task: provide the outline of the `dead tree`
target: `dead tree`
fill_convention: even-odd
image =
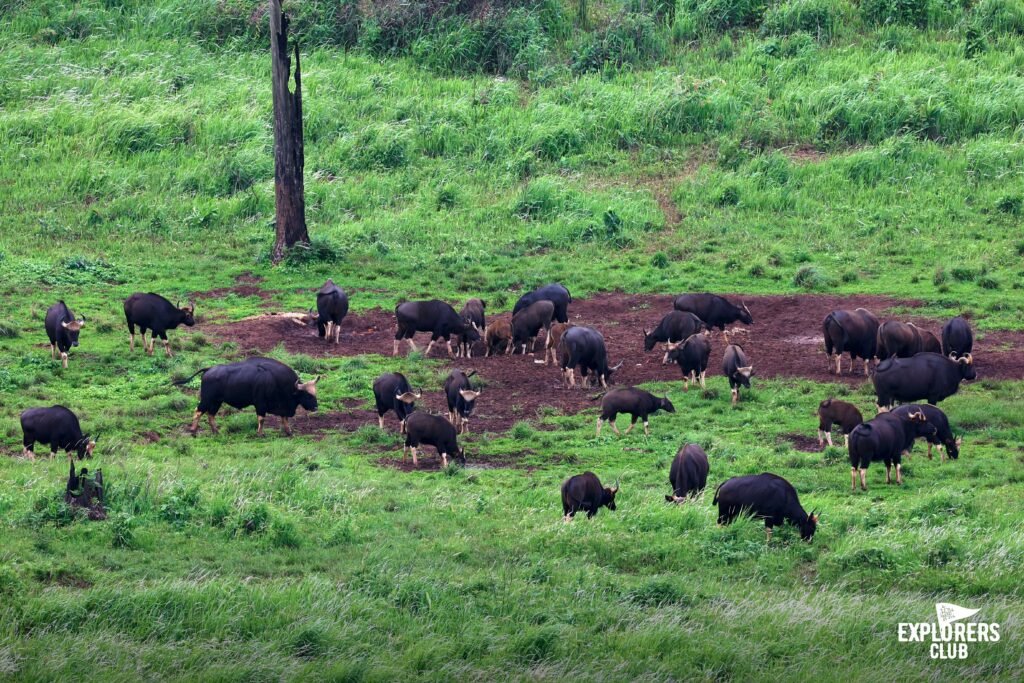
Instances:
[[[282,14],[281,0],[269,0],[273,95],[275,176],[276,236],[272,259],[275,264],[283,259],[287,250],[298,244],[309,244],[309,239],[305,219],[303,170],[304,164],[301,84],[301,73],[298,40],[294,46],[295,64],[295,91],[289,90],[290,64],[288,45],[288,17]]]

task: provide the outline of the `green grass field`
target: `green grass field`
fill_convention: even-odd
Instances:
[[[302,35],[307,201],[312,247],[271,268],[274,205],[269,56],[261,1],[88,0],[74,3],[0,1],[0,449],[0,680],[208,680],[1019,680],[1024,670],[1024,514],[1024,381],[981,379],[941,405],[966,442],[959,462],[927,461],[919,444],[900,488],[885,485],[881,465],[870,469],[868,493],[851,494],[845,451],[795,451],[788,436],[814,434],[817,402],[838,394],[871,411],[871,388],[784,378],[763,381],[733,410],[724,378],[712,377],[708,395],[664,383],[678,411],[651,419],[652,436],[592,436],[595,414],[528,413],[508,432],[469,437],[470,467],[407,473],[377,464],[400,440],[370,424],[355,432],[257,438],[252,411],[223,415],[220,436],[184,434],[196,399],[169,381],[241,355],[235,343],[218,344],[208,326],[260,313],[259,296],[200,296],[198,327],[171,334],[177,357],[129,355],[120,301],[134,291],[159,291],[172,299],[232,287],[243,273],[257,274],[273,308],[302,311],[327,276],[351,291],[353,311],[392,307],[399,298],[488,299],[489,313],[509,310],[520,292],[551,280],[564,281],[578,298],[597,291],[879,294],[924,301],[920,313],[937,318],[969,311],[977,330],[1024,329],[1024,5],[1018,0],[789,0],[707,0],[588,2],[582,28],[577,0],[439,3],[290,2]],[[666,505],[668,467],[678,447],[692,440],[708,450],[712,483],[767,470],[788,478],[823,521],[811,545],[786,526],[766,545],[762,525],[747,519],[720,529],[710,495],[682,506]],[[62,503],[67,461],[21,460],[20,411],[53,402],[70,406],[100,439],[93,462],[108,478],[108,521],[84,521]],[[399,369],[430,389],[438,388],[448,364],[423,358],[295,356],[273,352],[305,376],[321,372],[320,410],[345,412],[381,372]],[[981,609],[978,619],[1002,624],[1000,642],[974,644],[966,661],[932,660],[926,644],[897,642],[898,623],[934,620],[939,600]],[[563,524],[558,484],[587,468],[622,485],[617,511]],[[66,370],[51,361],[41,318],[58,297],[90,320]],[[473,455],[517,454],[514,468],[473,468]]]

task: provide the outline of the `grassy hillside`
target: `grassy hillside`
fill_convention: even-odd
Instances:
[[[241,354],[235,343],[217,344],[208,326],[257,314],[266,301],[257,294],[225,291],[250,272],[272,308],[302,310],[326,276],[350,289],[353,309],[391,308],[399,298],[484,296],[494,312],[508,310],[523,289],[557,278],[579,298],[595,291],[880,294],[924,301],[925,316],[969,312],[978,330],[1024,329],[1021,215],[1024,210],[1024,6],[1019,0],[701,1],[564,2],[290,2],[303,46],[308,220],[315,244],[272,269],[273,173],[264,3],[243,0],[0,2],[0,293],[0,453],[20,453],[19,413],[26,407],[64,402],[101,436],[95,461],[109,479],[109,521],[77,519],[61,502],[66,461],[0,459],[0,677],[46,681],[101,672],[104,680],[820,679],[1014,679],[1021,668],[1024,540],[1018,502],[1024,493],[1024,382],[983,379],[942,405],[967,442],[959,462],[909,461],[904,488],[884,486],[880,467],[871,468],[868,494],[851,495],[844,451],[795,451],[791,435],[813,436],[816,403],[839,394],[870,412],[871,388],[791,379],[757,380],[751,397],[732,410],[721,376],[703,394],[665,383],[678,413],[654,417],[651,437],[593,437],[594,413],[509,412],[521,420],[508,432],[469,437],[470,456],[515,466],[404,473],[378,463],[400,440],[375,428],[256,438],[252,411],[224,416],[221,436],[183,434],[196,399],[168,381]],[[786,527],[768,546],[757,522],[717,528],[710,497],[679,507],[665,505],[668,462],[686,440],[703,444],[712,460],[711,482],[768,469],[787,477],[824,521],[811,546]],[[342,413],[369,400],[368,386],[381,371],[399,369],[435,391],[448,365],[421,358],[295,356],[273,352],[305,375],[322,372],[321,411]],[[120,300],[136,290],[199,296],[199,327],[173,335],[177,358],[128,356]],[[932,620],[939,599],[982,608],[981,619],[1003,624],[1002,642],[973,645],[967,662],[930,660],[925,645],[897,643],[897,622]],[[557,485],[586,468],[623,483],[618,510],[562,524]],[[90,320],[66,371],[49,361],[41,316],[60,297]]]

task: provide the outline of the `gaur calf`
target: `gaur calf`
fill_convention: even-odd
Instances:
[[[772,473],[757,474],[731,478],[719,486],[712,501],[719,506],[718,524],[728,524],[742,514],[750,514],[755,518],[764,520],[767,538],[770,542],[773,527],[787,522],[798,528],[802,539],[809,542],[813,537],[819,517],[815,512],[808,514],[800,504],[796,490],[787,480]]]
[[[442,466],[447,468],[449,456],[458,460],[464,465],[466,461],[464,450],[458,446],[455,427],[445,418],[421,412],[415,412],[406,419],[406,436],[403,452],[403,459],[411,449],[414,468],[418,466],[417,449],[422,445],[434,446],[442,460]]]
[[[635,425],[638,420],[642,420],[645,435],[649,435],[649,426],[648,417],[661,409],[669,413],[675,413],[674,406],[667,397],[658,397],[644,390],[633,387],[628,387],[611,390],[602,397],[601,413],[597,420],[596,427],[596,436],[600,435],[602,424],[605,420],[609,421],[615,434],[619,434],[615,421],[618,414],[623,413],[631,415],[631,422],[625,433],[629,433]]]
[[[180,303],[172,305],[169,300],[155,293],[134,293],[124,301],[124,311],[130,334],[130,351],[134,351],[135,327],[140,328],[143,345],[149,355],[153,355],[155,340],[158,336],[164,342],[165,354],[169,357],[173,356],[166,333],[182,324],[191,327],[195,325],[194,311],[195,303],[190,301],[187,307],[180,307]],[[150,343],[146,345],[145,335],[147,330],[151,331]]]
[[[58,450],[64,450],[72,460],[76,453],[79,460],[92,456],[95,445],[95,439],[82,432],[78,418],[70,409],[60,405],[49,407],[32,408],[21,412],[20,421],[23,434],[23,456],[34,460],[34,446],[36,442],[50,445],[50,456],[55,457]]]
[[[512,334],[512,344],[511,349],[520,350],[525,355],[528,343],[532,354],[535,350],[537,337],[541,329],[545,330],[547,336],[555,310],[554,304],[547,300],[540,300],[522,309],[514,314],[511,322]]]
[[[667,502],[681,503],[689,496],[696,496],[705,488],[709,471],[709,463],[707,455],[703,449],[697,444],[686,444],[678,450],[670,468],[669,482],[673,490],[673,494],[665,496]]]
[[[79,339],[80,331],[85,323],[85,318],[78,320],[66,305],[64,301],[59,301],[49,307],[45,315],[44,326],[51,345],[51,360],[56,360],[56,351],[59,351],[63,368],[68,368],[68,352],[70,348],[79,346]]]
[[[549,329],[545,344],[543,365],[548,366],[550,357],[550,363],[557,363],[557,349],[565,332],[574,326],[570,323],[564,323],[554,322]]]
[[[848,447],[849,441],[849,434],[859,425],[863,422],[863,416],[857,407],[850,403],[836,399],[829,398],[821,402],[816,413],[819,419],[818,434],[819,447],[823,446],[826,439],[829,446],[833,446],[831,431],[834,424],[840,425],[844,438],[844,447]]]
[[[752,365],[741,346],[735,344],[731,344],[726,347],[723,358],[723,373],[728,379],[732,397],[732,404],[735,405],[739,399],[739,390],[741,386],[750,389],[750,379],[753,373]]]
[[[468,431],[469,418],[474,410],[476,401],[481,392],[473,389],[469,378],[476,374],[474,370],[468,373],[455,369],[450,372],[444,383],[443,388],[446,396],[449,414],[449,420],[458,430],[460,434]]]
[[[668,345],[669,351],[668,358],[670,362],[675,362],[679,367],[684,380],[684,390],[688,391],[690,382],[699,383],[701,387],[705,388],[705,377],[711,353],[710,332],[705,332],[692,335],[682,342]]]
[[[601,507],[606,507],[613,512],[616,508],[615,498],[619,489],[618,482],[612,487],[603,487],[599,479],[593,472],[588,471],[581,474],[572,476],[564,482],[561,487],[564,520],[569,523],[578,511],[585,511],[588,518],[593,518]]]
[[[413,392],[407,379],[402,373],[384,373],[377,378],[372,385],[380,429],[384,430],[384,415],[390,411],[394,411],[400,422],[400,433],[405,433],[407,417],[414,411],[414,404],[421,396],[421,392]]]
[[[486,347],[485,358],[502,352],[510,354],[512,346],[512,330],[510,320],[493,320],[487,328],[485,332],[485,345]]]

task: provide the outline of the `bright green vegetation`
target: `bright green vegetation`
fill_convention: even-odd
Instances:
[[[980,381],[942,405],[967,441],[958,463],[911,459],[903,488],[885,486],[882,466],[871,468],[868,494],[851,495],[844,451],[797,452],[787,435],[814,435],[817,401],[851,390],[804,381],[758,381],[750,399],[731,409],[724,379],[714,378],[707,396],[666,385],[679,412],[652,418],[652,437],[593,438],[593,415],[528,414],[508,433],[469,438],[469,456],[515,456],[520,468],[403,473],[376,464],[400,442],[370,426],[352,434],[256,438],[252,411],[223,417],[220,437],[183,435],[195,398],[168,381],[238,354],[233,345],[213,346],[202,325],[256,314],[262,300],[234,294],[199,299],[200,327],[174,335],[178,358],[128,356],[120,300],[138,289],[178,296],[232,286],[248,270],[263,276],[274,308],[299,309],[328,275],[351,290],[355,310],[426,295],[457,301],[478,293],[501,311],[522,288],[559,278],[579,296],[596,290],[869,293],[921,299],[934,316],[970,309],[980,328],[1022,328],[1024,7],[1018,0],[821,2],[816,0],[587,3],[586,30],[576,28],[578,3],[525,2],[296,3],[303,44],[308,218],[315,245],[277,269],[268,265],[273,209],[269,65],[256,1],[0,2],[0,293],[0,451],[20,452],[20,410],[64,402],[101,438],[96,459],[110,482],[109,521],[78,521],[59,503],[67,463],[0,458],[0,678],[49,680],[102,672],[103,680],[821,679],[1018,679],[1024,550],[1019,502],[1024,494],[1024,383]],[[788,478],[824,521],[811,546],[787,527],[767,546],[759,523],[717,528],[709,498],[679,507],[665,505],[668,462],[684,441],[700,442],[712,457],[712,482],[769,469]],[[434,362],[373,356],[324,360],[276,354],[306,376],[322,371],[321,410],[344,411],[383,370],[401,369],[426,386],[438,386],[445,370]],[[897,622],[933,620],[938,599],[983,609],[979,618],[1004,624],[1000,643],[972,645],[967,662],[932,661],[925,645],[897,643]],[[563,525],[557,485],[585,468],[623,482],[618,511]],[[67,371],[50,363],[41,324],[45,307],[59,297],[90,319]],[[868,412],[871,397],[863,387],[849,397]]]

